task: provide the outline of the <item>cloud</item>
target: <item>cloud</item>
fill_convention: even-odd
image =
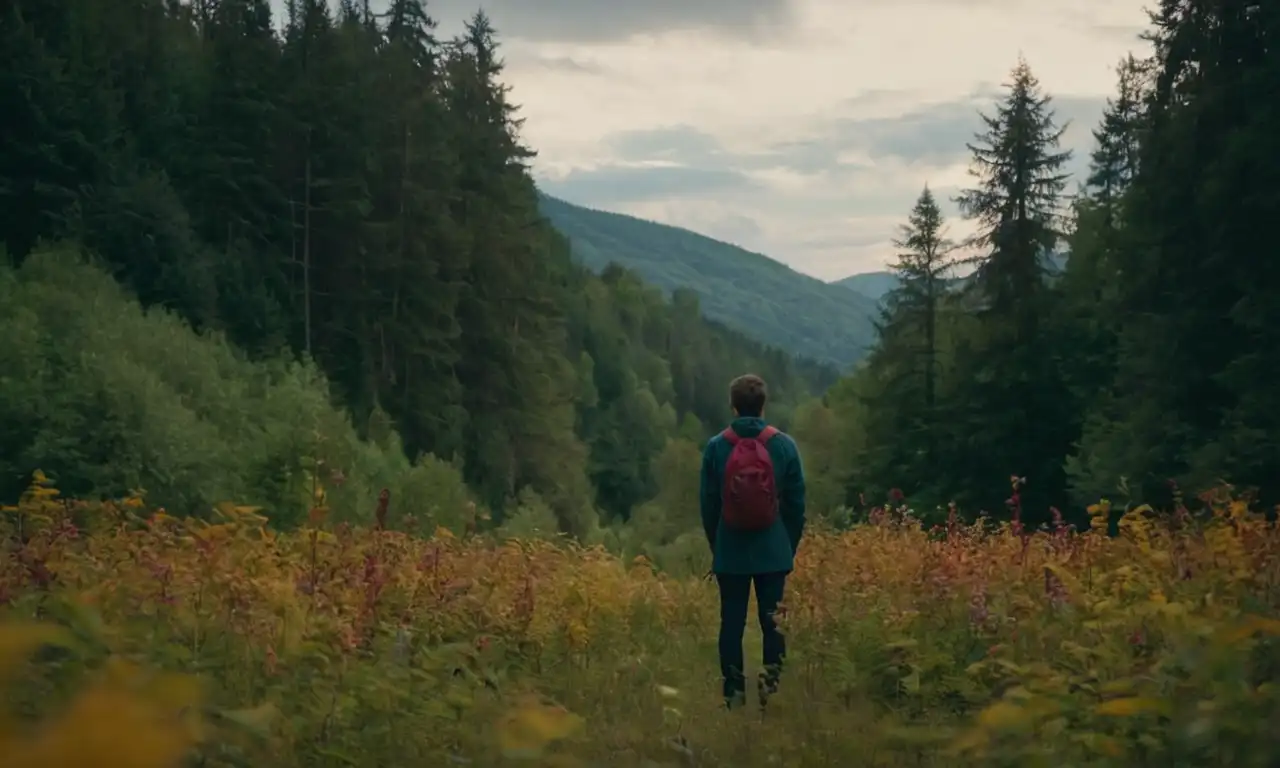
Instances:
[[[897,116],[874,117],[832,116],[812,121],[803,128],[807,137],[768,144],[757,149],[733,152],[712,134],[689,125],[665,126],[647,130],[629,130],[608,135],[602,142],[617,158],[630,163],[659,163],[703,171],[732,172],[780,183],[788,173],[801,184],[815,177],[847,178],[888,166],[921,169],[945,169],[967,164],[970,154],[967,144],[983,126],[980,114],[991,114],[1004,91],[984,83],[962,98],[922,105]],[[1062,96],[1051,101],[1059,126],[1066,126],[1063,146],[1075,151],[1077,161],[1086,154],[1091,141],[1090,131],[1102,114],[1105,96]],[[892,102],[891,94],[884,94],[882,101]],[[617,190],[614,197],[625,196],[625,191]]]
[[[1146,47],[1136,39],[1152,0],[656,0],[645,3],[597,0],[427,0],[443,39],[458,33],[467,17],[482,5],[498,30],[507,81],[524,120],[521,137],[538,152],[533,169],[542,189],[571,201],[690,228],[767,254],[807,273],[829,278],[880,268],[893,252],[890,241],[926,182],[952,217],[951,197],[970,184],[966,143],[981,126],[978,110],[990,110],[1019,54],[1024,52],[1063,120],[1073,118],[1063,144],[1077,151],[1069,170],[1084,168],[1105,95],[1114,91],[1116,62],[1128,51]],[[967,224],[953,218],[954,235],[963,237]],[[370,0],[377,12],[388,0]]]
[[[602,153],[614,159],[590,169],[580,168],[542,182],[544,190],[574,202],[596,205],[692,229],[798,265],[813,274],[831,279],[884,263],[891,255],[891,240],[926,183],[934,191],[958,239],[969,233],[971,224],[960,219],[953,198],[974,181],[968,174],[970,153],[966,146],[982,126],[979,112],[991,114],[1004,92],[999,86],[983,82],[961,97],[921,104],[891,116],[889,108],[909,103],[914,95],[884,92],[853,97],[835,106],[831,113],[796,127],[803,138],[735,148],[709,131],[685,123],[615,132],[601,139]],[[1106,97],[1064,95],[1052,100],[1058,124],[1068,126],[1061,145],[1075,153],[1066,170],[1079,175],[1087,166],[1092,130],[1101,116]],[[869,111],[876,116],[860,117],[853,113]]]
[[[535,54],[521,55],[512,63],[529,68],[571,74],[593,76],[602,76],[607,74],[608,70],[600,64],[593,61],[586,61],[570,56],[547,56]]]
[[[716,37],[756,38],[766,31],[774,33],[789,28],[794,20],[794,10],[791,0],[646,0],[639,2],[620,0],[491,0],[482,6],[502,36],[529,40],[575,42],[595,42],[621,40],[644,35],[655,35],[674,30],[695,30]],[[451,26],[474,13],[477,8],[477,0],[436,0],[428,5],[430,12]]]
[[[613,134],[605,139],[606,145],[623,159],[639,161],[662,160],[677,162],[701,162],[714,161],[726,155],[722,143],[711,134],[688,125],[675,125],[643,130],[628,130]]]
[[[746,175],[730,168],[675,165],[633,165],[614,164],[590,169],[576,169],[558,177],[544,177],[538,180],[542,189],[551,195],[582,204],[614,204],[720,193],[733,189],[742,189],[756,186],[756,182]]]

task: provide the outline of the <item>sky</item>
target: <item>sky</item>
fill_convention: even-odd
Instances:
[[[1146,0],[489,0],[484,6],[498,32],[513,101],[521,106],[523,141],[537,151],[534,174],[542,190],[574,203],[681,226],[764,254],[825,281],[884,267],[894,256],[892,241],[926,183],[940,199],[956,239],[972,231],[950,199],[971,182],[966,144],[981,126],[979,110],[990,112],[1020,55],[1024,56],[1068,128],[1062,144],[1076,154],[1068,169],[1083,172],[1106,98],[1114,92],[1116,64],[1129,50],[1144,56],[1148,46],[1137,36],[1147,27]],[[461,20],[479,8],[478,0],[436,0],[427,4],[445,38],[461,30]]]

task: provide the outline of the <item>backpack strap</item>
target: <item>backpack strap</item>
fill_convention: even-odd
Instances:
[[[779,433],[778,429],[770,425],[766,427],[754,438],[764,445],[772,438]],[[730,426],[720,433],[721,437],[728,441],[730,445],[736,445],[741,438]]]

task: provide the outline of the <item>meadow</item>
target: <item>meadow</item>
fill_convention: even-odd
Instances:
[[[368,527],[331,524],[320,506],[296,532],[273,532],[255,509],[225,505],[208,520],[171,518],[134,497],[107,504],[64,500],[42,476],[19,504],[3,512],[0,570],[0,681],[9,705],[0,724],[0,763],[8,768],[92,766],[663,766],[1268,766],[1280,747],[1280,533],[1226,489],[1201,498],[1195,515],[1096,505],[1094,530],[1117,525],[1117,534],[960,522],[924,530],[907,508],[879,508],[868,523],[840,531],[817,521],[802,546],[782,616],[790,651],[781,690],[763,715],[754,707],[727,713],[719,707],[715,641],[718,611],[713,582],[659,573],[649,562],[562,542],[505,540],[486,532],[382,530],[372,509]],[[748,660],[759,657],[759,629],[748,626]]]

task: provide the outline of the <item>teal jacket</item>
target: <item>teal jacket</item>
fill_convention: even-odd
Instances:
[[[767,444],[774,468],[780,510],[779,519],[768,529],[756,533],[725,529],[721,520],[721,501],[724,472],[732,447],[719,433],[709,441],[704,451],[701,475],[701,514],[705,532],[713,554],[713,570],[716,574],[737,575],[775,573],[789,573],[793,568],[795,555],[805,527],[805,481],[798,448],[788,435],[779,432]],[[755,437],[767,426],[763,418],[735,418],[730,427],[741,437]]]

